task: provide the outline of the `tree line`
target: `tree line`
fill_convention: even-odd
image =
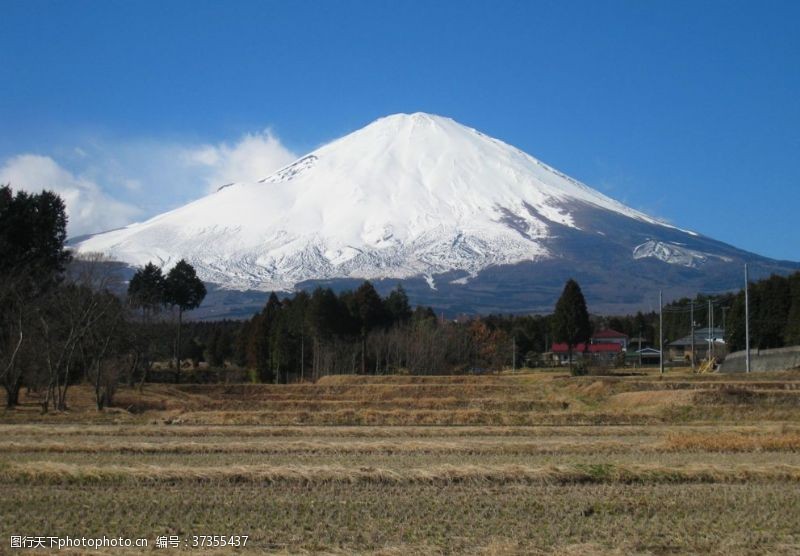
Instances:
[[[800,272],[796,272],[788,277],[777,275],[749,284],[749,292],[751,349],[770,349],[800,344]],[[746,346],[745,307],[745,294],[743,290],[733,296],[727,324],[726,339],[730,351],[744,350]]]
[[[264,382],[287,383],[290,379],[313,380],[325,374],[384,374],[402,372],[418,374],[465,371],[500,366],[511,356],[510,336],[502,330],[480,319],[468,322],[443,322],[431,308],[419,306],[412,310],[404,290],[400,284],[385,297],[381,297],[369,281],[365,281],[355,290],[336,293],[332,289],[319,287],[310,294],[302,291],[281,300],[273,292],[262,310],[242,326],[233,350],[237,362],[256,371],[258,379]]]
[[[0,188],[0,381],[6,393],[6,405],[11,408],[19,403],[20,390],[24,386],[38,395],[43,411],[67,409],[67,393],[73,384],[85,381],[93,386],[97,407],[101,409],[110,403],[120,381],[133,382],[146,367],[144,357],[160,328],[159,338],[165,337],[162,323],[136,317],[135,311],[142,307],[146,315],[152,315],[157,309],[138,294],[149,295],[135,289],[127,298],[113,293],[119,289],[113,268],[100,254],[74,258],[65,245],[67,220],[64,202],[58,195],[48,191],[33,194],[22,191],[15,192],[6,184]],[[177,309],[178,325],[174,351],[179,354],[182,311],[198,306],[205,293],[205,288],[185,261],[181,261],[162,279],[159,306]]]
[[[412,307],[401,285],[382,297],[368,280],[354,290],[335,292],[327,287],[280,297],[272,292],[262,310],[246,321],[183,322],[184,313],[200,305],[207,291],[189,263],[180,260],[166,274],[152,262],[137,270],[125,288],[112,266],[98,254],[74,258],[65,246],[67,221],[63,200],[49,191],[33,194],[1,186],[0,191],[0,379],[10,408],[17,404],[23,386],[37,395],[44,411],[67,409],[67,391],[78,382],[92,385],[98,409],[109,405],[119,384],[141,385],[151,380],[157,363],[166,367],[178,383],[187,360],[194,368],[203,363],[222,372],[236,368],[253,381],[268,383],[311,381],[328,374],[430,374],[475,372],[538,364],[554,342],[565,342],[572,347],[589,339],[593,330],[611,328],[653,344],[658,340],[658,315],[655,311],[610,317],[590,315],[578,283],[568,281],[552,315],[492,315],[446,320],[429,307]],[[788,277],[774,276],[750,285],[752,346],[760,349],[800,343],[800,272]],[[687,305],[694,301],[696,323],[707,323],[708,298],[699,294],[694,300],[680,299],[664,307],[664,334],[669,341],[685,335],[690,331]],[[727,306],[727,339],[732,350],[744,347],[744,292],[716,296],[714,307]]]
[[[253,371],[254,380],[284,383],[293,380],[313,380],[324,374],[361,373],[453,373],[516,366],[535,366],[556,341],[573,346],[589,340],[593,332],[609,328],[641,340],[644,346],[658,346],[660,317],[657,311],[612,316],[590,315],[578,283],[569,279],[551,315],[486,315],[454,320],[439,318],[429,306],[412,308],[401,285],[383,299],[367,281],[356,290],[336,293],[328,288],[318,288],[311,293],[301,291],[281,299],[273,292],[262,310],[246,322],[192,323],[190,346],[196,360],[216,365],[225,360]],[[751,346],[762,349],[800,344],[800,272],[787,277],[775,276],[750,284],[751,324]],[[664,304],[663,321],[665,342],[670,342],[690,334],[692,316],[696,328],[705,328],[709,320],[709,300],[715,325],[720,328],[726,320],[726,339],[732,351],[744,347],[744,291],[712,296],[702,294]]]

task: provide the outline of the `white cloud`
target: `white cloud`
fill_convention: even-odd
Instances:
[[[51,157],[32,154],[21,154],[8,159],[0,170],[0,183],[11,185],[12,189],[38,192],[47,189],[59,194],[65,202],[68,218],[68,235],[72,236],[112,229],[129,223],[139,210],[132,206],[111,198],[94,182],[84,177],[74,174],[62,167]]]
[[[190,202],[230,182],[254,181],[264,178],[297,158],[270,130],[247,134],[236,141],[204,144],[156,139],[111,139],[96,136],[76,138],[74,143],[47,155],[39,154],[15,154],[0,163],[0,184],[10,183],[12,188],[30,191],[52,190],[61,195],[65,202],[69,217],[68,234],[72,236],[99,232],[129,224],[135,219],[148,218]]]
[[[185,150],[184,159],[191,165],[197,165],[206,169],[206,192],[213,192],[222,185],[234,182],[245,182],[256,181],[264,178],[295,160],[297,156],[286,148],[269,129],[259,133],[246,135],[233,145],[223,143],[216,145],[205,145]]]

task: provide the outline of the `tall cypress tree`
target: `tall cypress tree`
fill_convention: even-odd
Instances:
[[[165,299],[167,304],[178,308],[178,323],[177,340],[175,350],[175,357],[177,365],[176,374],[176,382],[180,382],[181,364],[181,344],[182,316],[183,312],[197,308],[202,302],[206,294],[206,289],[202,281],[197,277],[194,267],[182,258],[169,272],[165,280]]]
[[[313,339],[313,351],[312,372],[315,380],[321,372],[319,355],[323,344],[335,335],[341,333],[343,326],[349,319],[349,315],[345,316],[340,301],[332,289],[319,287],[312,292],[308,307],[308,323]]]
[[[30,342],[27,323],[33,311],[33,306],[42,298],[42,294],[59,283],[63,276],[65,268],[71,257],[70,252],[64,248],[66,236],[67,218],[64,201],[56,194],[49,191],[34,194],[21,191],[14,193],[9,185],[2,185],[0,189],[0,381],[7,392],[7,406],[12,407],[18,404],[19,390],[22,384],[22,369],[18,363],[18,355],[24,343]]]
[[[61,277],[67,264],[71,258],[70,252],[64,249],[66,237],[67,216],[64,201],[56,194],[49,191],[33,194],[22,191],[13,192],[9,185],[0,186],[0,276],[10,274],[17,276],[24,274],[27,279],[27,286],[39,290],[50,285]]]
[[[354,306],[353,310],[354,316],[359,324],[361,339],[361,370],[362,374],[366,373],[366,339],[369,332],[378,326],[384,323],[386,317],[382,299],[375,289],[369,281],[365,281],[353,294],[353,302]]]
[[[579,343],[588,341],[591,333],[591,326],[585,300],[579,285],[576,281],[569,279],[566,284],[561,296],[557,302],[552,322],[552,331],[556,342],[565,342],[568,347],[569,367],[572,372],[572,356],[573,348]]]
[[[407,295],[402,285],[398,285],[396,288],[390,292],[384,303],[389,318],[393,324],[407,321],[411,318],[412,312]]]
[[[160,268],[150,262],[142,268],[137,270],[129,282],[127,293],[132,307],[141,308],[144,316],[155,312],[166,302],[165,279]]]
[[[269,383],[274,382],[276,375],[275,376],[276,359],[275,355],[276,347],[276,325],[281,313],[281,303],[276,294],[272,291],[262,312],[262,318],[260,321],[260,330],[257,332],[260,337],[259,343],[263,348],[263,355],[264,359],[259,368],[259,377],[262,382]]]
[[[308,316],[310,301],[310,297],[306,292],[301,290],[295,294],[290,306],[291,324],[295,334],[299,339],[298,356],[296,359],[299,377],[301,381],[305,380],[305,375],[307,344]]]

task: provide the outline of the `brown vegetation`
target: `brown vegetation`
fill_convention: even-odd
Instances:
[[[117,407],[96,412],[91,387],[72,388],[70,411],[40,415],[35,393],[22,392],[20,408],[0,414],[0,485],[8,495],[0,498],[0,537],[27,527],[38,527],[50,534],[107,533],[150,536],[210,529],[253,535],[252,552],[429,554],[450,553],[544,554],[639,553],[796,553],[800,548],[796,525],[800,509],[800,408],[795,404],[800,376],[787,374],[751,377],[698,377],[688,374],[628,377],[569,377],[562,372],[476,377],[328,377],[313,385],[144,385],[143,389],[121,387],[115,398]]]
[[[535,484],[632,483],[741,483],[779,481],[793,483],[800,482],[800,466],[786,465],[754,466],[744,465],[731,467],[708,464],[674,467],[655,465],[625,465],[607,464],[585,465],[553,465],[541,467],[518,465],[495,466],[477,465],[445,465],[400,470],[370,467],[312,466],[244,466],[208,467],[186,466],[100,466],[37,462],[33,463],[10,463],[0,466],[0,481],[30,484],[94,484],[127,482],[184,482],[281,483],[285,482],[305,484],[327,483],[424,484],[503,484],[512,483]]]
[[[665,443],[666,447],[670,450],[679,451],[736,452],[771,451],[787,451],[796,452],[800,451],[800,434],[795,432],[782,434],[764,434],[750,435],[738,433],[698,434],[670,434]]]
[[[355,375],[322,378],[318,383],[283,385],[244,384],[232,385],[146,385],[142,388],[118,387],[112,411],[93,415],[94,393],[86,386],[72,387],[70,412],[39,418],[40,394],[22,391],[20,408],[0,415],[0,420],[13,421],[44,420],[48,422],[104,421],[159,422],[188,425],[253,425],[462,426],[615,425],[686,423],[697,421],[723,422],[735,412],[748,412],[753,419],[782,422],[800,418],[800,377],[796,374],[779,374],[743,379],[675,374],[664,379],[656,376],[618,377],[568,377],[563,371],[513,375],[416,377],[406,376],[367,377]]]

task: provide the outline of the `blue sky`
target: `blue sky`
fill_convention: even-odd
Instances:
[[[797,209],[800,204],[800,100],[800,2],[675,1],[320,2],[53,2],[0,0],[4,26],[0,62],[0,180],[20,187],[60,187],[70,204],[71,233],[82,233],[142,219],[201,196],[216,185],[268,171],[291,158],[389,113],[423,111],[446,115],[514,145],[586,183],[638,209],[737,246],[772,257],[800,261]]]

